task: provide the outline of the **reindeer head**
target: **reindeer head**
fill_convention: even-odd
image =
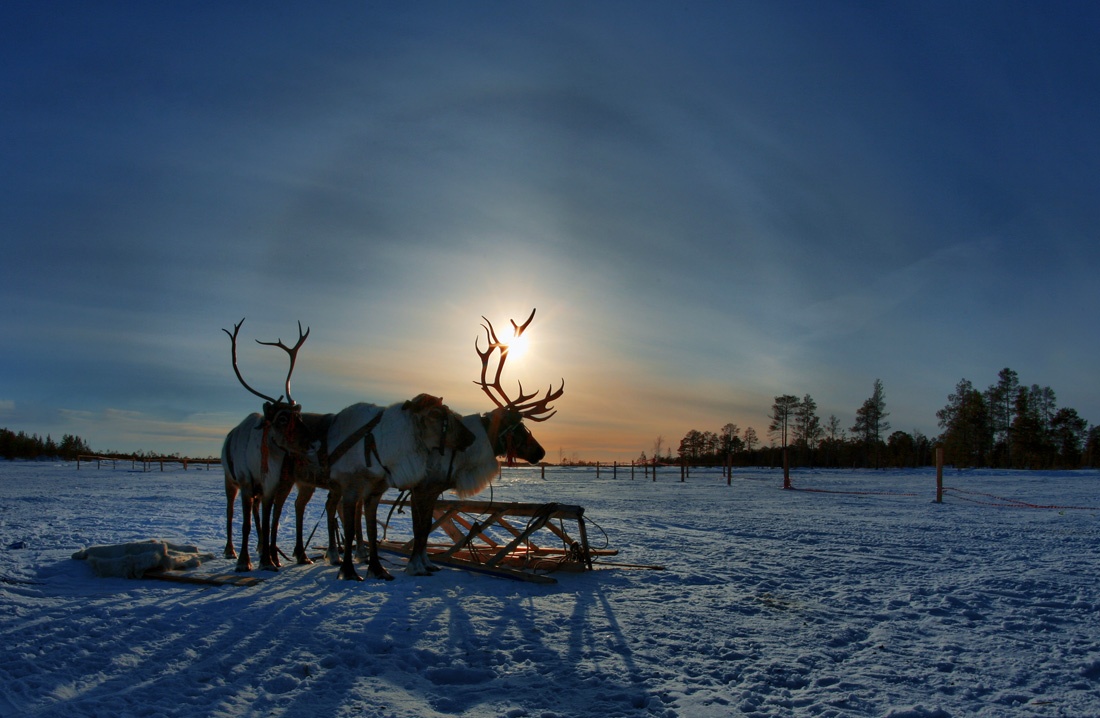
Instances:
[[[524,394],[521,382],[519,386],[519,395],[514,399],[509,398],[499,382],[508,354],[508,344],[499,340],[491,323],[483,316],[488,345],[485,351],[480,350],[479,339],[475,341],[475,349],[482,361],[481,381],[475,381],[498,407],[484,416],[487,432],[496,456],[506,456],[510,465],[517,457],[534,464],[544,459],[545,451],[523,423],[525,419],[535,422],[545,421],[556,413],[549,404],[561,397],[564,391],[564,380],[556,392],[551,385],[542,399],[536,399],[538,393]],[[499,350],[499,357],[493,381],[489,383],[487,377],[489,360],[494,350]],[[521,326],[511,320],[515,337],[519,337],[532,321],[535,313],[535,309]]]
[[[426,394],[421,394],[404,403],[401,409],[412,413],[426,445],[437,449],[442,456],[447,449],[462,451],[471,446],[477,437],[461,422],[461,417],[444,404],[441,398]]]
[[[256,339],[259,344],[278,347],[287,352],[290,358],[290,364],[285,383],[285,402],[282,395],[276,399],[259,392],[248,385],[241,374],[237,361],[237,336],[245,319],[235,325],[233,332],[223,329],[231,340],[233,369],[240,383],[251,393],[265,400],[263,407],[264,422],[263,427],[273,445],[289,453],[299,455],[308,453],[313,437],[305,429],[302,421],[301,406],[291,398],[290,381],[295,365],[298,351],[309,336],[309,328],[303,334],[299,323],[299,339],[293,348],[286,346],[280,339],[275,342],[264,342]]]

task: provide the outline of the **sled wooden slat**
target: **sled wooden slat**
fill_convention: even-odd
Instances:
[[[557,580],[547,575],[504,566],[490,567],[481,562],[462,555],[443,556],[440,552],[431,554],[431,558],[434,563],[513,580],[542,584],[556,584]],[[379,549],[406,556],[411,556],[411,549],[404,549],[404,545],[394,542],[382,541]]]
[[[485,571],[517,572],[546,578],[544,572],[560,570],[575,572],[593,570],[592,556],[618,554],[616,550],[606,549],[594,550],[589,546],[582,506],[565,504],[506,503],[459,500],[438,500],[435,507],[431,531],[438,540],[429,542],[428,550],[432,560],[437,563]],[[413,543],[409,540],[384,540],[379,544],[387,550],[409,556]],[[558,547],[540,545],[535,541],[557,543]],[[393,501],[383,500],[382,504],[394,505]],[[576,525],[575,529],[568,527],[573,521]]]
[[[463,522],[469,531],[460,540],[455,542],[453,546],[443,552],[442,557],[451,556],[457,551],[465,547],[478,536],[483,536],[482,532],[492,523],[496,521],[508,509],[505,507],[501,507],[492,511],[484,521],[476,521],[472,524],[467,524]],[[488,543],[488,537],[485,537]]]

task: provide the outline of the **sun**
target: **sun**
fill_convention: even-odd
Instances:
[[[505,342],[508,349],[508,358],[516,360],[522,358],[526,351],[528,346],[528,338],[521,336],[516,337],[514,336]]]

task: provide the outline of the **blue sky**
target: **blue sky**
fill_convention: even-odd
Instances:
[[[216,455],[225,432],[259,404],[233,377],[224,328],[243,318],[241,369],[253,385],[280,394],[286,357],[251,340],[295,339],[297,320],[312,328],[293,379],[294,396],[308,411],[335,411],[358,400],[387,404],[427,390],[465,414],[492,408],[473,381],[480,366],[472,347],[484,314],[499,327],[537,307],[529,352],[505,369],[505,386],[567,384],[555,418],[534,428],[550,457],[630,460],[663,435],[667,446],[692,429],[716,431],[730,421],[764,435],[776,394],[813,395],[823,419],[834,413],[846,428],[880,377],[893,429],[938,434],[935,414],[962,377],[984,389],[1007,365],[1092,421],[1100,421],[1096,325],[1100,166],[1100,7],[1093,3],[632,2],[231,4],[13,2],[0,5],[0,229],[4,258],[0,268],[0,426],[42,434],[78,433],[96,448]]]

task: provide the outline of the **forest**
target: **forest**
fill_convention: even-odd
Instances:
[[[22,431],[17,433],[6,428],[0,428],[0,456],[8,460],[19,459],[56,458],[67,460],[74,460],[80,455],[92,453],[85,441],[79,437],[68,434],[64,434],[60,443],[55,442],[49,434],[44,440],[36,434],[29,435]]]
[[[966,379],[961,380],[947,399],[947,405],[936,413],[941,434],[931,438],[919,432],[890,431],[883,384],[876,378],[871,396],[856,410],[853,424],[848,428],[834,414],[821,421],[813,396],[777,395],[768,418],[767,436],[770,442],[765,444],[753,428],[727,424],[716,432],[691,430],[681,439],[675,452],[658,437],[648,459],[644,451],[639,459],[702,465],[783,466],[784,448],[790,466],[832,468],[902,468],[934,465],[936,447],[943,447],[945,464],[961,468],[1062,469],[1093,468],[1100,466],[1100,427],[1090,425],[1074,408],[1058,406],[1055,392],[1049,387],[1021,384],[1017,373],[1008,367],[999,372],[997,381],[982,392]]]

